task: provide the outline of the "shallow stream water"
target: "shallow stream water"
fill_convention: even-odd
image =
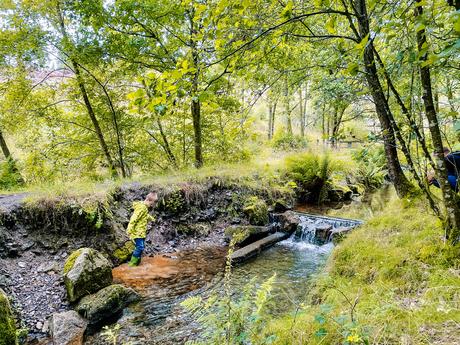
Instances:
[[[114,270],[114,280],[133,287],[141,294],[142,299],[140,303],[125,310],[124,314],[119,321],[119,340],[132,345],[141,344],[184,344],[186,340],[195,338],[199,328],[190,318],[180,304],[186,298],[195,295],[207,296],[210,292],[222,290],[222,280],[227,248],[205,247],[195,250],[143,259],[142,265],[135,269],[122,265]],[[275,315],[293,312],[300,303],[304,302],[314,275],[321,270],[333,247],[332,243],[321,244],[315,243],[314,232],[315,225],[327,223],[335,227],[351,227],[357,224],[352,221],[303,216],[301,225],[302,229],[288,239],[278,243],[243,265],[233,268],[231,279],[231,288],[236,294],[254,277],[257,286],[276,274],[272,292],[275,302],[269,310]],[[106,343],[100,334],[88,340],[87,344]]]

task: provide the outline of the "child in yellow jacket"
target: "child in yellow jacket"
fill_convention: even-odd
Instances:
[[[158,199],[158,196],[156,192],[153,192],[148,194],[146,198],[143,202],[141,201],[134,202],[133,205],[134,211],[130,219],[129,224],[127,228],[127,233],[129,237],[135,244],[135,248],[128,266],[134,267],[139,265],[141,259],[142,253],[145,247],[145,240],[147,233],[147,225],[149,221],[153,221],[156,219],[149,214],[149,209],[153,208]]]

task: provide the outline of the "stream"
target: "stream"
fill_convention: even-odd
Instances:
[[[183,300],[191,296],[198,295],[206,297],[210,292],[221,292],[227,247],[202,247],[191,251],[184,251],[169,255],[162,255],[144,258],[141,266],[133,269],[125,264],[115,268],[113,272],[115,281],[135,288],[142,296],[141,302],[126,309],[119,322],[118,338],[121,343],[138,344],[182,344],[189,340],[195,338],[200,326],[195,324],[180,305]],[[232,269],[231,288],[236,295],[254,276],[256,287],[277,273],[272,293],[277,303],[269,311],[274,315],[280,315],[294,311],[299,304],[304,302],[314,275],[321,271],[333,247],[332,242],[320,243],[315,236],[316,227],[327,224],[335,228],[354,227],[358,225],[358,221],[307,215],[301,215],[301,223],[297,232],[289,238],[276,244],[249,261]],[[97,334],[87,340],[86,344],[104,344],[106,340],[103,335]]]

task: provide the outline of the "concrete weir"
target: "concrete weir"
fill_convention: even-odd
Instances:
[[[278,242],[288,238],[290,235],[289,233],[277,232],[275,233],[255,242],[235,251],[232,255],[231,258],[232,263],[240,263],[246,260],[259,254],[263,250],[277,243]]]
[[[284,213],[272,215],[273,222],[270,227],[260,227],[265,231],[258,231],[258,233],[267,236],[263,238],[244,246],[233,253],[231,257],[232,263],[239,264],[259,254],[264,250],[283,240],[290,238],[295,242],[306,242],[318,245],[322,245],[332,241],[336,243],[350,231],[363,222],[356,220],[314,215],[298,212],[288,211]],[[244,231],[247,228],[254,233],[253,227],[239,227]],[[231,234],[234,228],[230,227],[227,232]],[[270,231],[277,231],[271,234]]]

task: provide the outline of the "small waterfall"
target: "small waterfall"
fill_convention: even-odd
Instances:
[[[295,242],[304,242],[317,245],[320,244],[324,244],[332,241],[334,234],[336,234],[348,231],[362,223],[361,221],[355,220],[336,218],[321,216],[299,213],[301,221],[294,235],[291,239]]]
[[[314,243],[315,236],[316,232],[315,221],[306,217],[302,217],[301,222],[298,227],[297,231],[295,233],[295,238],[301,241],[309,243]]]

